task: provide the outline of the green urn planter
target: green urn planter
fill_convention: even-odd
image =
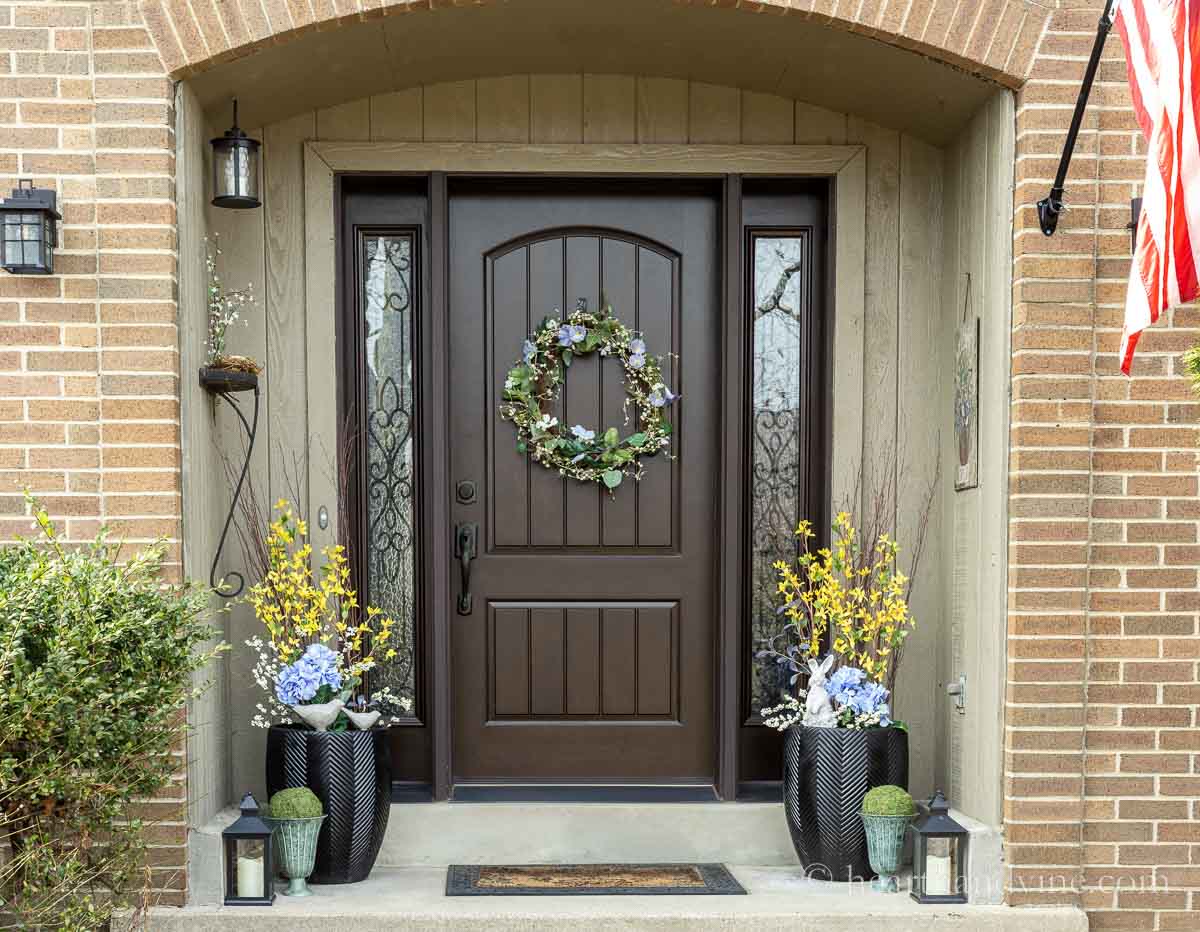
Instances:
[[[864,797],[861,817],[865,831],[870,867],[879,876],[874,885],[876,889],[887,892],[898,892],[897,876],[901,866],[907,830],[915,814],[915,806],[911,797],[903,788],[892,785],[883,785],[870,790]]]
[[[887,892],[898,892],[897,872],[899,872],[907,829],[912,820],[910,816],[883,816],[862,814],[861,818],[865,829],[870,867],[879,876],[874,883],[875,888]]]
[[[267,819],[274,829],[277,861],[280,871],[290,880],[285,895],[294,896],[308,896],[313,895],[307,884],[307,879],[313,872],[315,865],[317,841],[322,823],[327,816],[323,815],[313,818],[291,819]]]
[[[270,798],[270,815],[266,820],[273,830],[276,861],[280,870],[290,881],[286,896],[312,896],[306,880],[314,871],[318,838],[325,815],[320,801],[312,791],[303,787],[283,789]]]

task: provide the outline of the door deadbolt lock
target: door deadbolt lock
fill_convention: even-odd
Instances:
[[[475,482],[470,480],[461,480],[456,485],[456,499],[459,504],[467,505],[475,503],[477,496],[477,491]]]

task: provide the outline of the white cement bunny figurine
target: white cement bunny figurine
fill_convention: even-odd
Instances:
[[[807,688],[804,724],[815,727],[833,727],[836,723],[836,717],[829,694],[824,687],[826,676],[834,662],[834,656],[830,655],[820,662],[814,659],[809,660],[810,679]]]

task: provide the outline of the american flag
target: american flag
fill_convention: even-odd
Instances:
[[[1200,243],[1200,137],[1197,132],[1197,111],[1200,106],[1200,0],[1118,0],[1115,21],[1123,37],[1135,114],[1149,146],[1142,204],[1126,301],[1125,322],[1120,351],[1122,371],[1128,375],[1139,335],[1167,309],[1194,300],[1200,292],[1197,274]]]

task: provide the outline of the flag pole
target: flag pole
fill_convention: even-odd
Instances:
[[[1105,8],[1098,23],[1097,33],[1089,61],[1086,68],[1055,179],[1048,196],[1037,203],[1039,223],[1044,236],[1052,236],[1056,230],[1059,216],[1065,208],[1063,200],[1065,183],[1077,138],[1105,42],[1113,24],[1116,0],[1106,0]]]

